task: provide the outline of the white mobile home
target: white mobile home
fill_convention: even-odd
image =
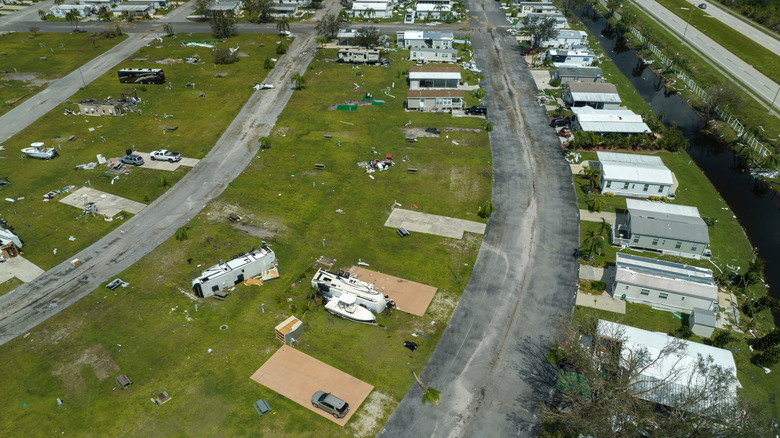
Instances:
[[[591,168],[602,170],[600,189],[602,193],[611,193],[621,196],[646,198],[650,196],[668,196],[674,182],[672,173],[663,163],[660,157],[636,154],[604,152],[597,152],[598,161],[590,161]]]
[[[587,45],[587,34],[585,31],[573,30],[559,30],[557,37],[541,42],[541,47],[549,47],[568,48],[577,45]]]
[[[456,66],[411,66],[409,69],[410,90],[434,88],[441,89],[457,89],[460,83],[461,78],[460,67]]]
[[[638,397],[644,400],[662,405],[680,407],[692,412],[701,412],[711,406],[716,406],[723,401],[732,401],[736,399],[737,388],[741,388],[737,375],[736,365],[731,351],[695,342],[679,339],[662,333],[645,330],[617,323],[599,320],[597,329],[599,338],[599,345],[616,345],[622,363],[636,359],[640,354],[647,355],[647,364],[631,383]],[[684,406],[679,406],[680,396],[696,392],[701,386],[709,384],[709,380],[702,375],[697,364],[702,358],[721,368],[730,379],[726,389],[715,398],[705,397]],[[661,354],[673,343],[681,343],[683,347],[663,358]]]
[[[704,268],[625,254],[617,252],[616,261],[616,274],[612,289],[613,297],[636,303],[645,304],[668,311],[690,313],[696,308],[712,311],[717,310],[718,304],[718,289],[713,280],[712,271]]]
[[[397,43],[398,47],[402,47],[407,49],[416,48],[429,48],[452,49],[452,45],[454,38],[453,34],[448,32],[418,31],[401,31],[397,32]]]
[[[548,59],[557,67],[565,66],[590,66],[596,58],[594,54],[590,50],[576,49],[556,49],[552,48],[547,50],[546,57]]]
[[[513,4],[517,7],[518,15],[521,18],[533,13],[538,14],[549,14],[558,13],[556,6],[551,2],[535,2],[519,1],[515,0]]]
[[[241,283],[247,279],[261,274],[265,277],[275,278],[277,264],[274,252],[269,247],[263,247],[238,256],[227,262],[223,261],[203,271],[200,276],[192,281],[192,290],[197,297],[203,298],[212,296],[216,292]]]
[[[372,283],[365,282],[358,279],[345,272],[334,273],[319,269],[312,279],[311,283],[312,287],[316,289],[323,295],[329,298],[335,298],[340,296],[344,293],[348,293],[357,297],[357,304],[370,310],[378,314],[385,310],[388,300],[381,292],[377,291]]]
[[[458,51],[455,49],[420,48],[412,48],[410,51],[410,55],[409,59],[412,61],[423,62],[442,62],[453,63],[457,62],[458,57],[457,56]]]
[[[97,13],[99,8],[90,4],[80,4],[76,5],[72,4],[64,4],[62,5],[55,5],[50,8],[50,11],[54,17],[59,18],[64,18],[71,11],[75,11],[78,15],[79,18],[84,18]]]
[[[601,69],[597,67],[581,66],[561,66],[557,69],[552,71],[553,79],[557,79],[563,84],[569,84],[573,82],[599,82],[603,81],[603,74]]]
[[[602,135],[614,133],[618,134],[627,135],[647,133],[651,132],[650,128],[643,120],[641,115],[636,114],[629,110],[598,110],[588,106],[582,107],[571,107],[574,117],[572,128],[575,130],[581,130],[585,132],[591,132]]]
[[[570,107],[581,107],[588,106],[597,110],[604,109],[618,109],[621,103],[621,99],[614,84],[607,83],[585,82],[575,82],[568,84],[567,88],[564,92],[562,98]]]

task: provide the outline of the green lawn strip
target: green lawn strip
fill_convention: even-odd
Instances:
[[[641,30],[649,28],[657,41],[657,45],[665,51],[668,57],[677,54],[688,60],[687,74],[696,81],[697,85],[703,88],[722,83],[728,84],[735,82],[733,78],[725,76],[696,53],[686,46],[681,44],[679,36],[671,34],[664,28],[660,26],[640,9],[633,6],[627,7],[637,16],[640,23],[637,27]],[[776,138],[780,133],[780,119],[767,116],[767,109],[761,105],[754,99],[746,96],[744,104],[740,107],[735,115],[745,127],[762,126],[758,131],[765,139]],[[675,83],[674,87],[688,103],[695,106],[699,105],[699,98],[691,92],[681,83]],[[644,59],[651,60],[656,59],[654,68],[662,68],[655,56],[648,51],[643,51],[641,43],[632,36],[629,37],[630,44],[641,53]],[[734,131],[722,122],[722,127],[719,131],[726,141],[733,139]],[[764,141],[765,145],[777,147],[773,143]]]
[[[403,239],[383,225],[394,201],[417,210],[478,221],[476,206],[490,197],[491,181],[478,172],[491,163],[486,132],[449,131],[438,138],[424,138],[409,144],[400,128],[411,119],[413,126],[479,128],[481,120],[403,111],[403,97],[389,98],[384,106],[360,106],[356,112],[329,111],[327,107],[345,100],[359,100],[367,90],[376,96],[396,78],[396,62],[391,68],[361,67],[325,62],[321,53],[306,74],[307,88],[296,92],[277,122],[270,144],[222,194],[189,223],[188,240],[170,239],[119,276],[131,285],[111,291],[102,287],[31,331],[0,348],[7,362],[0,435],[26,431],[43,434],[105,434],[187,436],[191,435],[341,437],[375,435],[413,383],[412,371],[420,373],[446,327],[475,261],[481,236],[466,235],[463,241],[416,233]],[[273,336],[273,327],[291,314],[304,320],[305,331],[294,347],[373,385],[381,400],[378,417],[369,419],[364,405],[344,429],[248,378],[281,346]],[[335,319],[319,306],[308,308],[314,261],[321,255],[338,259],[334,269],[348,268],[362,258],[374,270],[438,287],[436,297],[423,318],[393,310],[377,317],[386,329]],[[189,294],[191,280],[207,267],[260,244],[263,239],[269,243],[279,259],[280,277],[259,287],[239,285],[225,301],[195,300]],[[99,350],[101,345],[117,365],[100,381],[91,367],[80,364],[78,359]],[[356,163],[392,152],[397,165],[370,178]],[[250,404],[263,397],[275,411],[259,419]],[[153,393],[168,390],[172,401],[158,408],[148,400]],[[134,383],[126,390],[114,390],[114,376],[126,373]],[[414,340],[421,347],[413,353],[403,347],[403,340]],[[241,223],[231,224],[226,216],[233,211],[244,217]],[[418,175],[407,174],[406,166],[419,168]],[[325,170],[313,170],[313,163],[325,163]],[[66,402],[57,407],[57,396]],[[428,338],[410,336],[419,332]]]
[[[742,387],[742,392],[745,397],[758,403],[767,409],[772,416],[776,418],[780,412],[774,400],[780,392],[780,380],[773,376],[780,371],[780,364],[771,368],[772,372],[768,374],[760,367],[753,365],[750,361],[751,353],[747,344],[750,335],[732,332],[737,339],[725,348],[732,352],[737,368],[737,376]],[[574,319],[581,319],[587,316],[591,316],[656,332],[671,333],[687,321],[688,315],[684,314],[685,322],[681,321],[670,312],[653,309],[649,306],[626,302],[626,315],[577,306],[574,315]],[[709,344],[709,339],[703,339],[695,335],[688,339],[694,342]],[[761,313],[769,314],[770,310],[766,310]]]
[[[14,277],[0,284],[0,296],[14,289],[24,283],[16,277]]]
[[[90,60],[106,51],[126,39],[126,35],[117,38],[93,40],[89,34],[39,34],[35,36],[31,33],[11,33],[0,36],[0,71],[9,73],[34,75],[18,81],[6,76],[0,76],[0,115],[10,111],[14,106],[6,104],[6,101],[12,101],[23,96],[27,96],[16,102],[16,106],[26,99],[45,88],[47,84],[70,73]]]
[[[42,194],[71,185],[79,187],[90,184],[93,188],[147,204],[157,198],[184,176],[190,168],[181,166],[174,172],[139,168],[111,183],[112,177],[104,166],[89,170],[73,170],[77,165],[96,161],[97,153],[109,158],[123,156],[127,148],[147,152],[164,147],[179,152],[185,157],[200,158],[209,151],[253,92],[251,84],[262,81],[267,72],[262,66],[266,57],[275,57],[275,36],[239,35],[226,42],[232,47],[239,46],[242,55],[236,64],[214,66],[210,49],[181,47],[182,39],[167,39],[144,48],[98,79],[5,143],[5,159],[0,160],[0,175],[9,178],[12,184],[4,189],[4,197],[26,199],[13,203],[4,203],[0,212],[17,230],[24,241],[26,257],[46,270],[74,254],[64,248],[75,248],[73,244],[59,246],[58,241],[69,236],[64,230],[78,238],[76,242],[91,243],[118,224],[107,223],[87,229],[72,221],[82,213],[77,209],[55,202],[43,203]],[[78,112],[76,103],[87,98],[104,99],[108,97],[119,98],[125,92],[134,92],[143,100],[134,110],[121,117],[98,117],[65,115],[64,107]],[[168,84],[131,86],[117,82],[116,70],[121,67],[164,68]],[[60,156],[49,162],[22,158],[19,150],[36,140],[58,148]],[[199,64],[169,62],[194,55],[202,57]],[[206,35],[191,35],[192,40],[211,39]],[[179,127],[175,132],[165,132],[165,127]],[[155,61],[167,59],[170,64],[160,64]],[[56,256],[52,252],[54,247],[61,248]],[[67,194],[61,194],[52,201],[57,201]],[[195,89],[185,86],[189,83],[195,84]],[[76,140],[66,141],[73,134]]]
[[[688,205],[697,207],[701,216],[709,217],[718,220],[715,225],[708,227],[710,246],[713,255],[712,260],[722,269],[726,270],[726,265],[746,267],[753,258],[751,246],[743,230],[734,215],[701,170],[692,161],[687,153],[658,152],[657,156],[661,157],[665,165],[674,173],[680,184],[676,192],[676,198],[669,203],[680,205]],[[609,212],[625,210],[625,198],[618,196],[610,197],[597,194],[587,195],[587,181],[575,174],[574,179],[580,209],[589,209],[589,199],[601,198],[604,204],[602,211]],[[609,248],[604,258],[596,256],[596,263],[600,265],[607,262],[614,262],[613,248]],[[686,262],[718,271],[706,260],[683,259]],[[593,222],[589,223],[583,222],[581,235],[584,239],[586,230],[597,228],[597,223]],[[595,153],[583,152],[583,160],[596,160]],[[651,252],[644,255],[654,257]],[[672,261],[679,258],[667,258]]]
[[[689,26],[695,28],[720,45],[774,81],[780,83],[780,57],[741,33],[724,24],[715,18],[708,18],[707,11],[694,6],[684,0],[658,0],[658,2],[686,22],[690,16]],[[683,10],[684,7],[692,10]]]

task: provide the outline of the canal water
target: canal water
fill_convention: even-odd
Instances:
[[[662,80],[653,70],[644,65],[635,51],[617,42],[615,34],[604,19],[594,14],[589,7],[578,12],[579,17],[619,69],[629,80],[655,113],[664,112],[664,123],[676,123],[691,144],[687,151],[694,161],[703,171],[737,217],[759,255],[766,261],[765,280],[771,286],[770,291],[774,298],[780,299],[780,195],[772,190],[760,190],[752,176],[744,170],[730,147],[698,133],[704,125],[704,120],[677,94],[667,94]],[[780,326],[780,312],[774,312],[775,325]]]

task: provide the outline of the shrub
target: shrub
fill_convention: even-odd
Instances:
[[[221,47],[218,47],[213,50],[215,64],[231,64],[237,62],[239,59],[236,53],[231,53],[230,49]]]
[[[181,227],[176,231],[175,236],[176,241],[180,241],[187,240],[188,239],[187,230],[188,232],[188,227]]]
[[[483,218],[489,218],[494,211],[494,207],[491,201],[487,199],[478,209],[478,215]]]
[[[274,61],[270,58],[266,58],[264,62],[264,68],[268,70],[273,69],[275,65]]]
[[[612,192],[606,192],[602,194],[606,197],[613,197],[616,195]]]
[[[764,367],[770,367],[774,365],[780,361],[780,346],[775,346],[757,355],[753,356],[753,360],[756,365]]]
[[[276,54],[282,55],[286,53],[287,51],[287,47],[283,44],[279,44],[276,49]]]
[[[718,329],[711,337],[712,346],[719,348],[723,348],[724,347],[735,340],[731,332],[727,330],[722,330]]]
[[[554,79],[550,81],[550,85],[553,87],[559,87],[561,83],[560,80],[556,79]]]
[[[671,334],[674,336],[681,339],[687,339],[694,335],[693,331],[691,330],[689,326],[685,325],[681,325],[676,331]]]
[[[485,131],[489,132],[493,130],[493,126],[491,122],[486,122],[484,125],[484,127]]]

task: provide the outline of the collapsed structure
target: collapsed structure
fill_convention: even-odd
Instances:
[[[312,287],[317,289],[319,293],[328,298],[334,298],[339,297],[343,294],[351,294],[355,296],[357,304],[366,308],[377,314],[381,313],[389,305],[394,306],[393,302],[385,297],[381,292],[377,291],[374,285],[360,280],[346,272],[335,273],[319,269],[312,279]]]

